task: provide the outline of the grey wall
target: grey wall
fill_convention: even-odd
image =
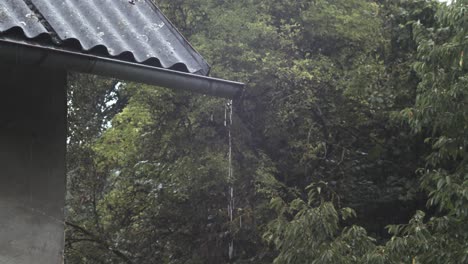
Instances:
[[[54,71],[34,68],[5,66],[0,64],[0,264],[50,264],[63,263],[62,254],[64,243],[64,212],[65,180],[66,128],[66,71]]]

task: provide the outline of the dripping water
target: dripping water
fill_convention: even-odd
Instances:
[[[231,229],[234,220],[234,211],[235,207],[234,200],[234,187],[233,185],[234,181],[232,161],[232,137],[231,132],[233,109],[233,100],[228,100],[225,106],[225,117],[224,124],[227,129],[228,133],[228,185],[229,183],[228,192],[228,214],[229,220],[231,224]],[[233,234],[232,230],[230,230],[231,235],[231,239],[228,250],[229,256],[229,260],[232,260],[234,256],[234,241]]]

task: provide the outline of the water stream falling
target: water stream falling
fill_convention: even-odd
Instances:
[[[224,124],[227,129],[228,133],[228,185],[229,183],[228,190],[228,215],[231,226],[231,230],[232,226],[234,218],[235,203],[234,192],[234,185],[233,187],[234,181],[232,161],[232,139],[231,132],[233,109],[233,100],[228,100],[225,105],[225,117]],[[234,258],[234,242],[233,233],[230,229],[231,239],[228,250],[229,256],[230,261]]]

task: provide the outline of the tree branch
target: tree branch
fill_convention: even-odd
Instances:
[[[107,242],[91,232],[82,227],[67,221],[66,220],[65,224],[77,230],[87,236],[91,238],[91,240],[99,244],[105,248],[124,261],[128,264],[134,264],[134,262],[127,256],[124,253],[113,247]]]

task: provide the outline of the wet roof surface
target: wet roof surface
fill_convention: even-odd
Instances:
[[[0,38],[14,34],[16,38],[34,43],[35,39],[43,39],[45,35],[48,40],[47,44],[55,47],[78,50],[84,53],[116,58],[154,66],[178,70],[205,75],[209,73],[209,66],[203,58],[193,48],[150,0],[8,0],[0,0]],[[37,44],[43,46],[45,41],[38,41]]]

